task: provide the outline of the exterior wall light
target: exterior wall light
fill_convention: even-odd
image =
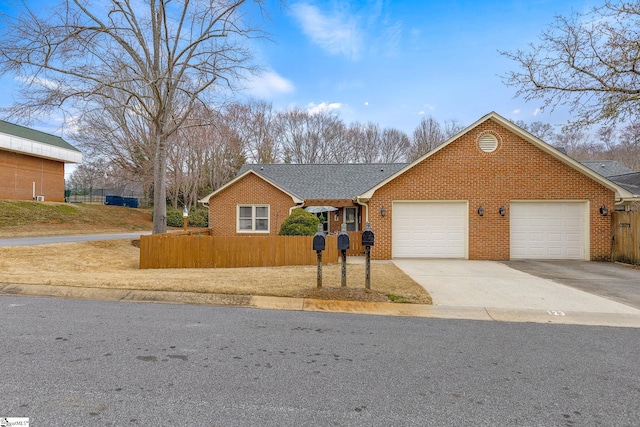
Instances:
[[[504,217],[506,213],[506,210],[504,206],[501,206],[498,211],[500,215]]]
[[[608,215],[608,208],[604,205],[602,205],[599,209],[601,215],[606,216]]]
[[[478,206],[477,212],[480,217],[482,217],[484,214],[484,209],[481,205],[479,208]]]
[[[385,217],[386,215],[386,210],[384,206],[382,207],[381,208],[380,213],[382,217]]]
[[[189,213],[188,209],[185,204],[183,211],[183,225],[184,231],[186,231],[188,226],[188,219]]]

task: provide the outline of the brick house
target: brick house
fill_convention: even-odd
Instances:
[[[347,197],[342,193],[340,200],[314,199],[292,189],[290,184],[269,176],[268,167],[297,166],[296,179],[304,189],[316,182],[333,178],[310,172],[318,165],[251,165],[234,180],[202,200],[210,208],[210,226],[216,234],[242,234],[241,222],[267,228],[262,233],[277,234],[281,222],[294,207],[316,205],[342,205],[343,211],[335,219],[336,226],[343,221],[346,207],[357,207],[361,223],[370,222],[376,237],[372,255],[375,260],[406,257],[502,260],[530,258],[600,260],[609,259],[611,247],[611,218],[606,214],[618,205],[637,200],[638,196],[562,153],[495,113],[490,113],[421,158],[409,164],[371,166],[368,187]],[[343,176],[333,187],[348,186],[349,178]],[[346,171],[354,165],[332,165]]]
[[[64,163],[82,163],[82,153],[59,137],[4,121],[0,121],[0,199],[11,200],[43,200],[57,202],[64,202]]]
[[[278,234],[283,221],[295,208],[304,207],[314,213],[320,218],[326,232],[335,233],[340,231],[342,222],[346,223],[348,231],[363,231],[363,207],[354,201],[354,196],[367,190],[408,164],[258,164],[244,165],[238,173],[237,177],[199,202],[209,206],[209,226],[216,235]]]

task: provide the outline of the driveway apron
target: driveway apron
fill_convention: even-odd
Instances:
[[[411,277],[431,294],[435,306],[443,306],[496,308],[518,310],[570,311],[575,312],[630,314],[640,314],[639,309],[599,296],[517,270],[499,262],[441,259],[394,259],[393,263]]]

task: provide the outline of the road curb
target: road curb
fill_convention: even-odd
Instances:
[[[120,301],[229,306],[260,309],[340,313],[410,317],[508,322],[581,325],[640,328],[640,315],[592,312],[569,312],[534,310],[520,310],[496,308],[466,307],[378,302],[324,300],[307,298],[214,294],[186,292],[93,288],[31,284],[0,284],[0,295],[9,296],[31,296],[110,301]]]

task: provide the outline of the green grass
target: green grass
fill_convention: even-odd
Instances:
[[[390,293],[386,294],[387,298],[392,302],[399,303],[409,303],[411,302],[406,296],[391,294]]]

